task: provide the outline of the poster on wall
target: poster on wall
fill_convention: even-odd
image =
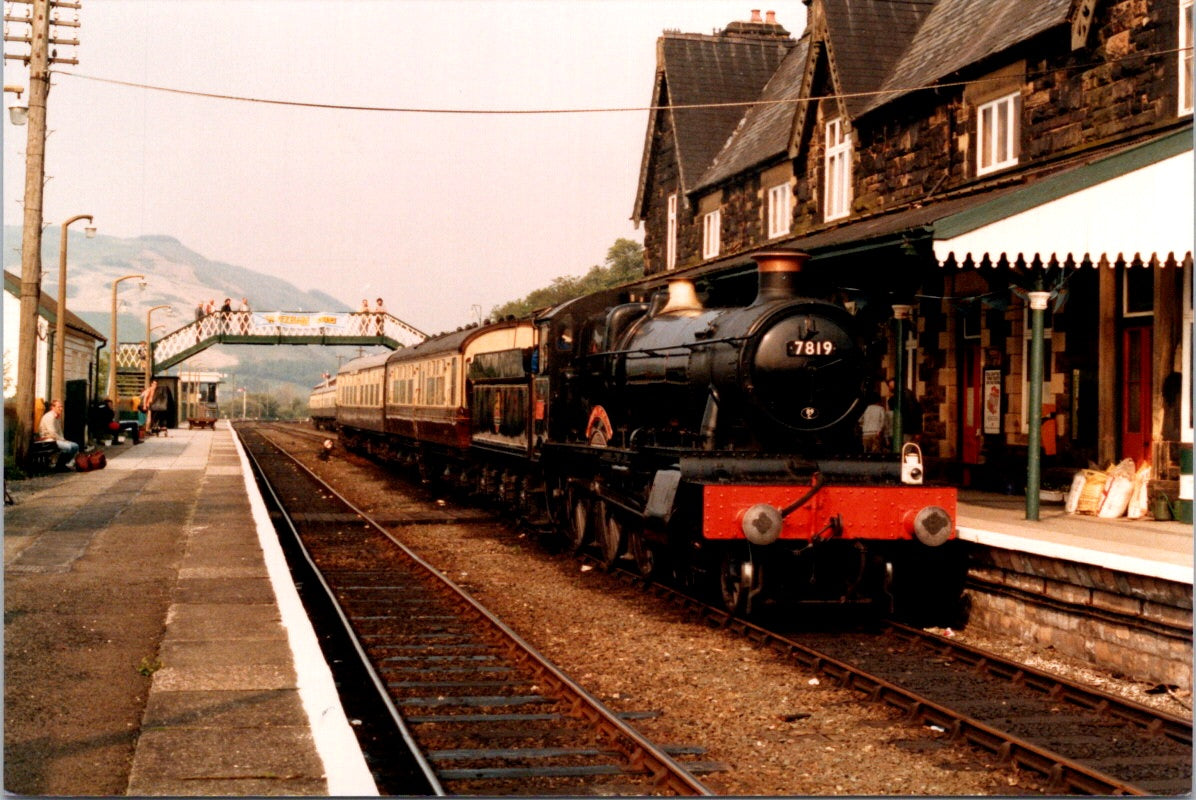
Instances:
[[[985,369],[983,377],[983,433],[987,435],[1001,433],[1001,371],[997,369]]]

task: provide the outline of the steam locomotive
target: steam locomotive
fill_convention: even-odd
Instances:
[[[758,291],[751,303],[705,307],[690,281],[679,280],[642,302],[620,288],[591,294],[532,315],[458,330],[405,349],[350,361],[336,375],[336,424],[346,448],[417,467],[422,475],[510,505],[529,520],[551,523],[570,549],[592,548],[606,566],[627,558],[645,577],[667,576],[712,591],[732,613],[746,615],[767,605],[867,604],[921,619],[955,613],[962,590],[964,559],[955,532],[956,490],[924,484],[921,454],[915,444],[894,455],[862,454],[854,429],[877,366],[856,318],[843,305],[802,295],[798,290],[806,253],[778,251],[757,254]]]

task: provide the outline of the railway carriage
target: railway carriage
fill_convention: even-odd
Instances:
[[[386,352],[355,359],[343,365],[336,376],[337,426],[347,447],[356,448],[369,441],[373,434],[383,430],[383,391],[386,362],[392,353]]]
[[[912,445],[899,455],[864,455],[854,435],[866,390],[879,373],[875,347],[861,333],[869,328],[840,305],[799,293],[804,253],[778,252],[758,255],[759,287],[754,301],[705,306],[690,283],[679,280],[644,302],[620,288],[591,294],[523,319],[483,325],[432,339],[379,361],[376,356],[345,365],[337,380],[363,388],[371,405],[337,406],[343,438],[375,455],[414,462],[425,478],[437,477],[510,504],[527,517],[553,520],[572,549],[593,547],[607,566],[628,555],[645,577],[666,574],[712,588],[733,613],[750,613],[766,604],[873,604],[925,618],[951,619],[962,592],[965,562],[955,531],[955,490],[923,484],[921,453]],[[356,395],[340,390],[338,403]]]
[[[336,430],[337,407],[336,388],[336,376],[326,377],[319,385],[312,389],[309,399],[309,413],[313,426],[318,430]]]
[[[515,360],[522,364],[522,356],[532,345],[534,333],[531,322],[511,320],[491,325],[472,327],[435,337],[410,348],[404,348],[363,365],[360,360],[342,366],[340,380],[373,382],[381,413],[352,424],[354,445],[380,457],[407,458],[417,455],[428,462],[425,467],[443,467],[446,462],[458,462],[469,449],[475,438],[525,454],[529,444],[527,437],[510,436],[509,426],[494,426],[491,419],[484,428],[474,426],[474,411],[484,406],[492,412],[501,411],[503,398],[500,394],[475,403],[470,396],[473,387],[504,382],[506,374],[490,374],[505,361]],[[518,413],[514,396],[508,399],[508,416]],[[347,414],[340,418],[341,426],[350,425]],[[526,374],[520,366],[519,377],[526,385]]]

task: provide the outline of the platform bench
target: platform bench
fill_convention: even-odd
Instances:
[[[200,428],[208,428],[214,430],[217,419],[215,418],[189,418],[188,423],[189,429]]]
[[[29,461],[31,469],[37,472],[49,472],[55,468],[60,453],[60,449],[55,441],[35,441],[30,444]]]

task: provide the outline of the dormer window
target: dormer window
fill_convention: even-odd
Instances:
[[[1019,120],[1017,113],[1018,91],[978,106],[977,111],[977,176],[1014,166],[1018,163]]]
[[[721,210],[716,209],[703,215],[703,259],[713,258],[719,256],[721,245]]]
[[[824,220],[828,221],[844,217],[850,213],[851,197],[851,135],[846,131],[845,120],[841,117],[830,120],[825,127],[825,168],[824,172],[825,186]]]
[[[788,182],[771,187],[768,191],[767,199],[768,221],[768,238],[775,238],[786,235],[790,232],[792,216],[792,189]]]

